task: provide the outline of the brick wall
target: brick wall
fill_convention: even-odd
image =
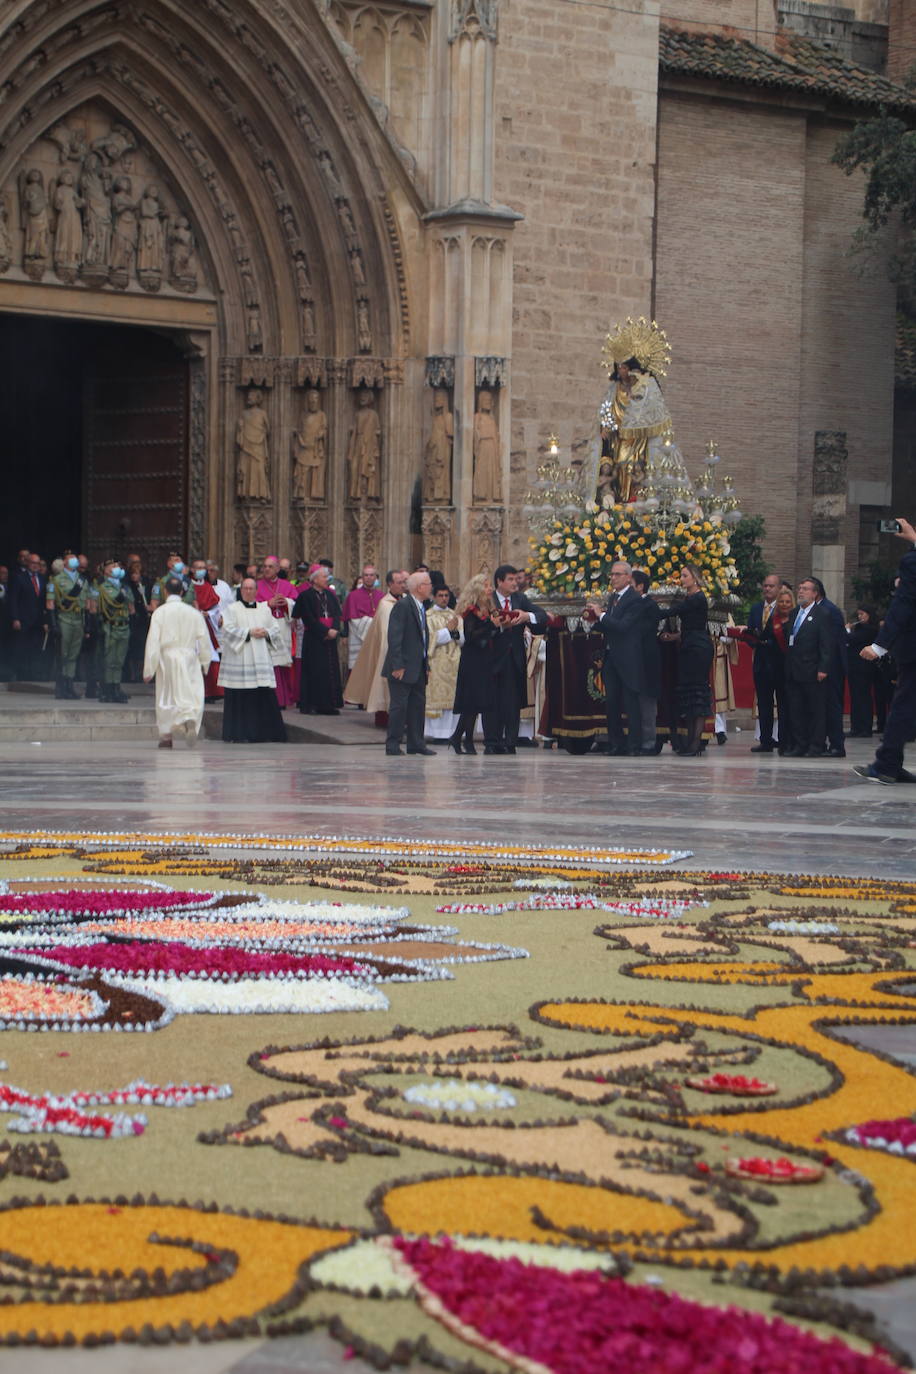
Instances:
[[[889,48],[888,75],[895,79],[902,79],[906,72],[916,64],[916,7],[911,0],[890,0],[889,13]]]
[[[840,128],[810,124],[802,111],[663,93],[660,102],[656,314],[671,338],[675,355],[666,389],[679,440],[692,475],[698,470],[708,438],[717,439],[745,511],[766,516],[768,559],[789,575],[810,562],[811,468],[816,430],[847,431],[850,481],[885,482],[890,478],[893,342],[893,293],[880,266],[863,279],[848,254],[852,232],[860,222],[862,186],[828,163]],[[846,522],[847,578],[857,562],[858,510],[850,508]]]
[[[776,24],[776,0],[661,0],[661,22],[669,22],[688,29],[710,31],[722,31],[772,48]]]
[[[744,512],[765,514],[767,525],[767,554],[774,563],[791,571],[796,561],[796,491],[802,326],[805,131],[802,117],[781,110],[663,93],[660,103],[656,316],[669,333],[674,355],[665,389],[679,442],[692,476],[697,476],[709,439],[718,441],[723,460],[719,470],[732,473]]]
[[[799,416],[799,470],[805,478],[817,430],[843,430],[847,435],[849,482],[872,485],[873,500],[862,500],[863,505],[884,505],[892,477],[894,320],[895,294],[881,259],[864,272],[861,261],[849,254],[851,235],[860,224],[865,181],[859,176],[845,177],[829,160],[843,126],[811,121],[806,142],[806,180],[801,397]],[[837,597],[847,596],[850,575],[856,570],[859,554],[859,505],[851,500],[846,519],[846,587],[831,588]],[[798,548],[803,548],[811,527],[804,501],[799,506]]]
[[[607,383],[600,367],[600,347],[611,323],[630,314],[650,311],[658,29],[656,17],[587,5],[557,5],[551,0],[509,0],[500,11],[500,41],[497,51],[495,196],[526,216],[514,231],[514,304],[512,358],[512,481],[504,553],[514,559],[526,558],[528,533],[519,506],[550,429],[556,429],[565,451],[584,444],[596,427],[596,414]]]

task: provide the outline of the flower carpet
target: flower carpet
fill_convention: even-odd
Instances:
[[[868,1374],[900,1367],[901,1352],[883,1348],[856,1297],[862,1287],[916,1272],[916,1078],[902,1062],[856,1044],[852,1028],[916,1024],[916,883],[759,873],[687,871],[673,852],[435,845],[400,839],[54,834],[0,834],[0,1340],[5,1346],[167,1342],[287,1334],[320,1326],[382,1368],[418,1357],[452,1371],[595,1371]]]

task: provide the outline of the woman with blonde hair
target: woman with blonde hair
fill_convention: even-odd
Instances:
[[[672,744],[683,757],[694,757],[702,753],[702,734],[705,721],[711,712],[710,669],[713,657],[713,644],[707,628],[708,606],[701,569],[694,564],[688,563],[681,566],[679,578],[683,595],[673,603],[671,613],[679,618],[680,628],[677,633],[668,632],[661,638],[678,643],[676,703],[677,715],[685,720],[686,736],[683,747],[676,748],[672,734]]]
[[[456,613],[462,620],[463,638],[453,710],[458,719],[456,728],[448,742],[455,753],[477,754],[473,739],[477,716],[496,709],[496,691],[493,673],[493,641],[497,633],[498,614],[493,596],[493,584],[489,573],[479,573],[472,577],[462,591],[456,606]]]

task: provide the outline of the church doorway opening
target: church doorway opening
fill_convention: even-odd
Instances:
[[[188,365],[174,338],[153,329],[0,313],[0,412],[4,433],[4,499],[0,504],[0,560],[12,566],[17,550],[25,546],[50,560],[67,547],[87,553],[93,566],[101,558],[139,553],[148,572],[158,572],[171,548],[187,552]]]

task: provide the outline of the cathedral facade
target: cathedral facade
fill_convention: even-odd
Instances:
[[[675,350],[666,393],[689,469],[697,471],[710,438],[717,441],[746,511],[767,517],[767,553],[789,573],[815,570],[840,596],[859,557],[864,524],[890,503],[894,367],[894,293],[879,262],[865,275],[849,251],[864,188],[829,162],[839,133],[882,104],[912,114],[916,107],[896,80],[912,24],[901,1],[861,0],[857,9],[765,0],[633,0],[624,5],[522,0],[6,0],[0,7],[0,339],[10,484],[5,544],[84,544],[92,556],[137,549],[156,568],[170,549],[248,562],[273,552],[332,557],[345,578],[369,558],[384,567],[422,558],[454,579],[527,555],[526,493],[552,432],[573,461],[594,462],[604,333],[627,314],[657,316]]]

